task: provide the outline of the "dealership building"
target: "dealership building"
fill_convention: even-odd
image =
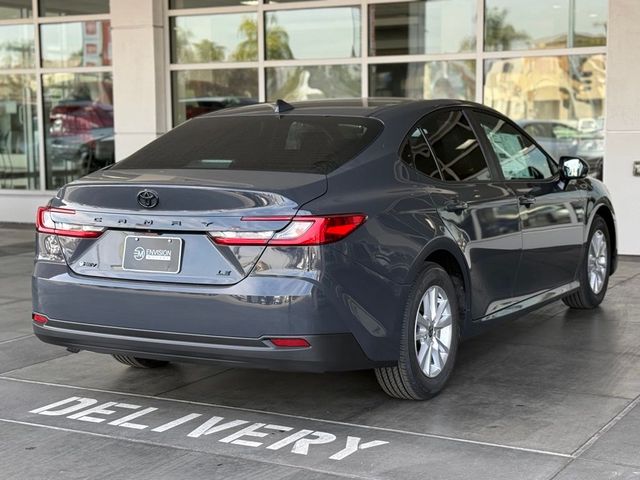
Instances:
[[[426,0],[419,1],[355,0],[0,0],[0,222],[32,222],[36,207],[43,204],[64,184],[123,158],[189,118],[218,109],[266,101],[379,96],[467,99],[487,104],[516,120],[554,156],[571,155],[586,157],[594,175],[603,177],[611,192],[618,220],[620,254],[640,254],[640,89],[640,0]]]

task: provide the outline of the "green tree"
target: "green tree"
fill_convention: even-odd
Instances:
[[[218,61],[225,59],[225,47],[217,45],[212,41],[208,39],[203,39],[196,43],[192,42],[193,34],[189,30],[182,28],[177,28],[175,40],[175,52],[178,62],[183,63],[192,63]]]
[[[239,35],[244,38],[238,45],[231,57],[236,61],[253,61],[258,59],[258,39],[257,22],[250,18],[245,18],[242,22],[239,28]],[[267,27],[267,31],[265,43],[266,49],[266,58],[271,60],[286,59],[293,59],[293,54],[289,46],[289,37],[287,32],[282,27],[277,25],[275,17]]]
[[[530,38],[526,32],[516,30],[513,26],[505,21],[508,14],[508,10],[495,7],[488,10],[485,14],[485,45],[491,50],[502,51],[511,49],[513,42],[524,41]]]
[[[204,39],[199,42],[193,45],[197,61],[203,62],[220,61],[225,59],[225,47],[217,45],[212,41],[207,39]]]

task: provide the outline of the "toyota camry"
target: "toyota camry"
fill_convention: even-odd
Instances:
[[[498,112],[478,104],[452,100],[363,99],[253,105],[218,111],[188,121],[121,161],[65,186],[37,214],[37,247],[33,287],[33,329],[41,340],[76,351],[85,350],[110,354],[122,363],[139,368],[159,367],[171,361],[201,361],[278,370],[323,371],[373,369],[384,392],[402,399],[426,399],[441,391],[453,369],[460,342],[492,326],[559,299],[573,309],[592,309],[602,303],[617,258],[615,216],[604,184],[587,176],[588,166],[581,158],[562,157],[557,164],[521,127]]]

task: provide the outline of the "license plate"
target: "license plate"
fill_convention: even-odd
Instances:
[[[142,272],[178,273],[180,269],[182,248],[182,239],[175,237],[126,236],[124,244],[124,252],[122,266],[123,270]]]

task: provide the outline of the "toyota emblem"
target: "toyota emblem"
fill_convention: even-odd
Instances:
[[[145,208],[153,208],[157,206],[159,202],[159,198],[157,193],[152,190],[145,189],[138,193],[137,198],[139,205]]]

